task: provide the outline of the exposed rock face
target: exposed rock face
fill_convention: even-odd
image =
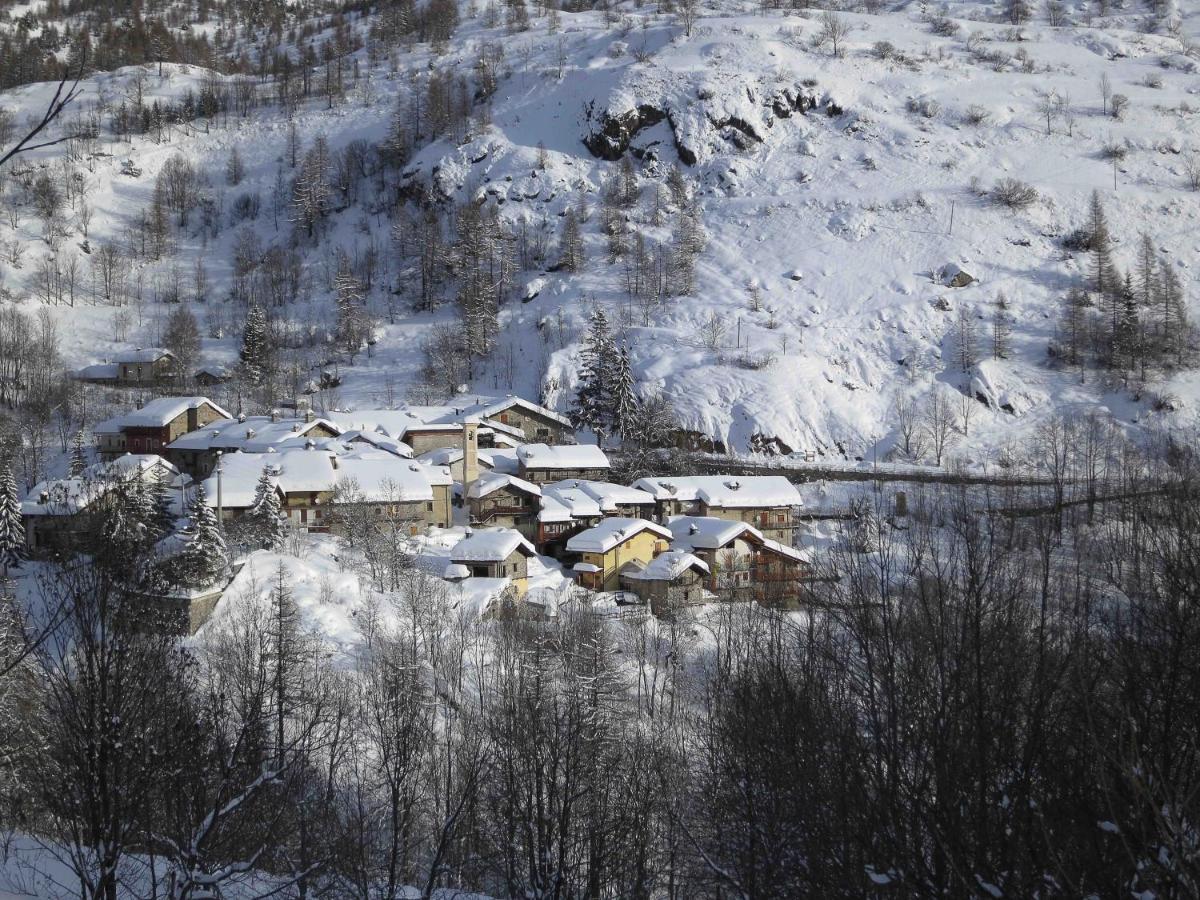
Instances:
[[[642,129],[650,127],[662,121],[668,115],[665,111],[648,104],[643,104],[622,114],[614,115],[606,111],[593,120],[593,129],[584,139],[585,144],[594,156],[610,161],[619,160],[627,150],[630,142]]]
[[[747,102],[739,104],[746,112],[730,113],[729,97],[716,97],[706,88],[691,104],[699,107],[697,111],[685,110],[677,111],[667,102],[641,102],[636,107],[619,112],[587,110],[589,130],[582,141],[594,156],[612,162],[622,157],[640,131],[666,121],[670,126],[676,151],[681,162],[691,167],[702,155],[694,142],[708,138],[721,138],[744,150],[764,140],[762,129],[772,127],[776,120],[789,118],[794,113],[804,113],[818,106],[818,98],[798,84],[778,89],[759,102],[752,87],[746,87]],[[690,121],[690,127],[683,127],[683,119]],[[696,121],[703,122],[703,127],[697,130]]]

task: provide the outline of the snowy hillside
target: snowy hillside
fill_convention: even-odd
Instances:
[[[375,325],[370,352],[337,360],[341,385],[314,398],[318,405],[346,408],[401,403],[420,379],[421,347],[441,323],[458,324],[453,266],[429,304],[413,302],[420,262],[396,246],[392,191],[447,213],[470,198],[486,200],[529,251],[500,304],[494,346],[461,375],[472,390],[522,392],[569,411],[590,304],[604,305],[630,351],[640,394],[664,393],[683,425],[738,453],[758,448],[830,458],[883,455],[899,443],[896,400],[978,395],[955,453],[982,462],[1054,411],[1101,411],[1124,425],[1186,429],[1195,425],[1200,378],[1191,368],[1080,371],[1051,364],[1068,288],[1087,279],[1088,254],[1064,250],[1063,237],[1085,224],[1091,191],[1100,190],[1121,271],[1133,270],[1143,231],[1180,278],[1194,319],[1199,194],[1188,189],[1189,168],[1197,165],[1195,17],[1185,5],[1175,35],[1140,31],[1145,17],[1131,6],[1094,20],[1083,7],[1062,13],[1076,24],[1050,28],[1043,16],[1013,28],[998,9],[958,3],[952,20],[911,5],[874,13],[838,13],[836,51],[821,11],[765,12],[729,4],[700,18],[686,36],[677,16],[629,4],[628,8],[537,16],[525,32],[469,5],[444,55],[419,42],[380,60],[363,48],[347,56],[357,75],[334,104],[317,95],[297,104],[292,133],[286,112],[270,103],[119,140],[102,128],[95,155],[78,159],[91,214],[85,254],[80,224],[68,213],[57,257],[75,258],[78,300],[51,306],[69,367],[105,359],[120,346],[160,344],[169,298],[192,303],[201,322],[203,363],[231,367],[237,360],[244,307],[228,300],[232,283],[276,247],[300,257],[278,316],[296,341],[292,381],[307,383],[334,357],[319,345],[335,328],[336,251],[377,258],[367,297]],[[324,134],[334,155],[356,141],[386,143],[398,96],[410,104],[428,69],[469,75],[477,103],[470,123],[419,147],[395,181],[375,173],[337,193],[321,240],[293,240],[290,153]],[[128,304],[93,303],[95,247],[129,240],[134,216],[152,202],[155,176],[176,153],[194,162],[210,206],[192,210],[172,238],[178,252],[132,263]],[[666,186],[678,166],[704,226],[690,289],[635,296],[629,285],[636,249],[611,258],[600,212],[604,184],[622,175],[621,157],[634,160],[638,198],[619,213],[631,247],[641,233],[651,269],[656,247],[672,244],[680,205]],[[171,63],[91,75],[75,107],[111,109],[134,94],[171,103],[237,78]],[[12,301],[27,311],[47,302],[41,260],[51,252],[33,208],[19,204],[0,226],[3,278]],[[584,262],[573,272],[557,266],[563,214],[582,207]],[[1002,178],[1016,178],[1037,192],[1030,206],[1010,210],[989,194]],[[0,101],[23,118],[46,101],[51,85],[10,90]],[[1011,335],[1005,359],[992,359],[992,324],[1001,292]],[[945,266],[958,266],[978,280],[960,289],[938,283]],[[59,166],[62,145],[29,155],[22,165]],[[960,353],[962,313],[975,324],[972,360]],[[1129,105],[1116,119],[1100,86],[1102,76]],[[224,175],[232,147],[246,170],[235,188]],[[485,75],[495,83],[483,114],[478,100]],[[368,34],[371,16],[349,22],[355,34]],[[191,287],[200,264],[205,288]]]

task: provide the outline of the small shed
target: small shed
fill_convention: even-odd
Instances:
[[[672,609],[701,604],[710,597],[704,586],[710,572],[708,564],[690,552],[674,550],[659,554],[647,564],[631,563],[621,573],[622,586],[650,604],[652,610],[656,616],[668,615]]]

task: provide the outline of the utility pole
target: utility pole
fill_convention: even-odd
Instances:
[[[949,225],[948,234],[952,235],[953,231],[955,215],[955,211],[956,203],[952,200],[951,204],[950,219]]]
[[[223,535],[223,513],[222,480],[222,470],[221,466],[222,460],[222,451],[218,450],[216,453],[217,457],[216,467],[217,489],[217,509],[218,527]]]

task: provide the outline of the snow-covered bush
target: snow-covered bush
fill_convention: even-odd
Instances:
[[[1007,177],[997,180],[990,193],[991,200],[998,204],[1014,210],[1027,208],[1036,202],[1039,197],[1037,190],[1033,186],[1014,178]]]

